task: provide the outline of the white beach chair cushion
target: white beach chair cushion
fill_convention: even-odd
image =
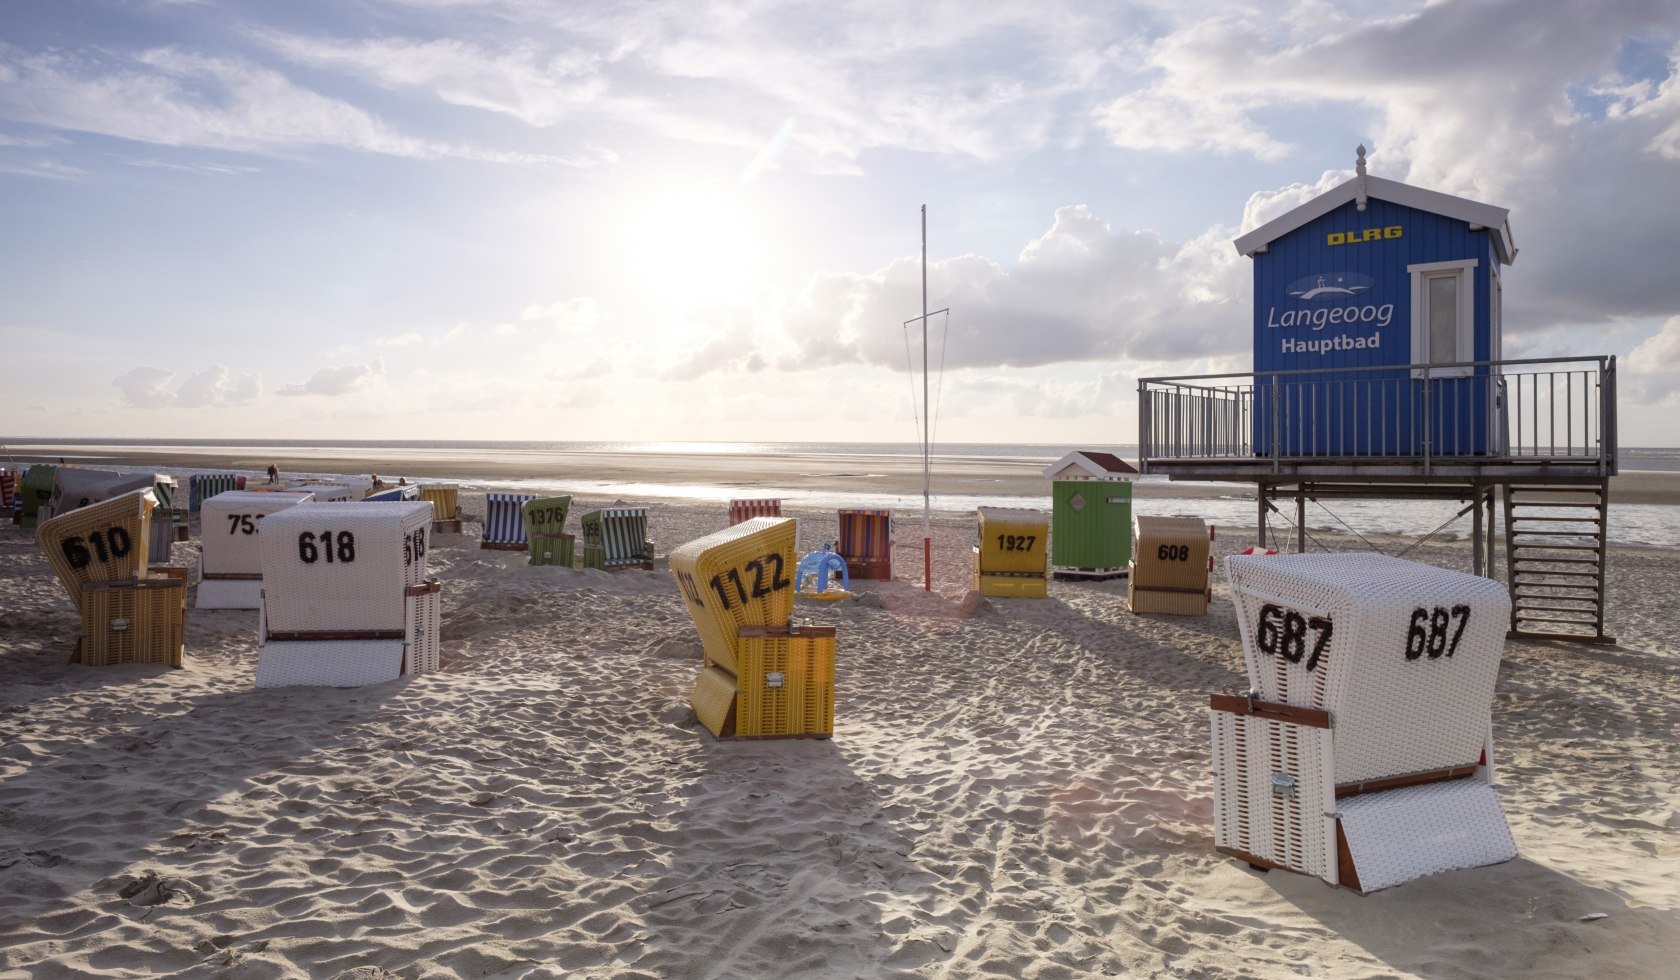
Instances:
[[[1511,604],[1505,586],[1490,580],[1378,554],[1305,555],[1228,556],[1225,562],[1252,687],[1262,699],[1328,710],[1333,718],[1335,783],[1343,784],[1476,763],[1485,745],[1493,695]],[[1267,651],[1259,636],[1266,605],[1292,610],[1305,621],[1319,616],[1333,624],[1328,642],[1315,651],[1321,630],[1310,628],[1292,656]],[[1417,657],[1408,657],[1408,644],[1417,651],[1417,631],[1438,634]],[[1415,619],[1418,609],[1426,613],[1421,625]]]
[[[265,519],[264,533],[260,535],[268,628],[277,632],[404,630],[407,609],[405,589],[424,580],[433,508],[428,501],[315,503],[274,513]],[[331,533],[331,543],[322,541],[323,533]]]
[[[310,641],[275,641],[261,645],[254,687],[258,688],[293,686],[355,687],[395,680],[401,675],[405,643],[401,640],[314,640]]]
[[[1517,848],[1494,788],[1479,780],[1465,779],[1411,787],[1347,798],[1338,803],[1343,829],[1358,874],[1360,890],[1367,893],[1431,874],[1501,863],[1517,856]]]

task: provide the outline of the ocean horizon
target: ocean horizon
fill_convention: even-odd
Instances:
[[[598,454],[682,454],[816,456],[843,459],[920,459],[922,444],[902,442],[791,442],[231,439],[0,438],[0,454],[52,455],[70,462],[95,463],[102,446],[140,454],[209,450],[256,456],[318,452],[323,458],[320,470],[288,471],[288,477],[326,478],[351,472],[331,465],[334,454],[398,461],[422,456],[433,461],[516,462],[531,455]],[[1331,507],[1309,503],[1307,532],[1418,536],[1450,520],[1458,507],[1450,503],[1400,500],[1339,500]],[[1230,491],[1211,496],[1139,498],[1137,512],[1160,516],[1197,516],[1217,525],[1253,528],[1257,517],[1248,485],[1180,482],[1180,486]],[[1608,536],[1613,544],[1680,549],[1680,506],[1612,503]],[[582,496],[724,503],[743,492],[738,486],[697,483],[647,483],[566,478],[565,489]],[[1075,448],[1105,451],[1136,461],[1136,444],[945,443],[932,446],[932,462],[963,460],[1053,461]],[[921,513],[924,502],[921,494],[787,489],[776,492],[789,508],[882,507],[901,512],[901,523]],[[982,505],[1050,510],[1050,484],[1042,495],[934,494],[928,504],[941,514],[968,512]],[[1627,471],[1680,472],[1680,448],[1634,447],[1620,449],[1620,469]],[[443,474],[430,478],[484,490],[518,492],[556,488],[553,477],[525,479]],[[1471,518],[1464,514],[1436,536],[1448,540],[1468,537]],[[1284,516],[1273,515],[1269,522],[1274,532],[1294,538],[1292,509],[1283,506]],[[179,477],[196,471],[191,467],[149,467]],[[1164,486],[1172,483],[1165,476],[1147,475],[1138,482]],[[124,472],[148,468],[118,465],[109,467]]]

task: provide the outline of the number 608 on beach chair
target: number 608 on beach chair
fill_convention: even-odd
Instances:
[[[1257,867],[1278,867],[1368,892],[1438,872],[1503,862],[1517,852],[1492,784],[1491,705],[1511,605],[1507,589],[1495,581],[1376,554],[1303,555],[1231,556],[1225,559],[1252,689],[1245,695],[1214,695],[1211,703],[1216,847]]]
[[[307,504],[274,513],[264,519],[260,540],[264,587],[258,630],[260,645],[256,687],[303,685],[347,687],[377,683],[438,668],[442,586],[425,574],[434,509],[429,501]]]

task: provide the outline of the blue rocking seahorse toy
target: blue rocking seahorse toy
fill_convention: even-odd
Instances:
[[[831,543],[825,542],[820,550],[809,553],[800,560],[796,570],[796,597],[832,601],[850,597],[849,584],[849,575],[844,558],[831,550]],[[831,578],[831,572],[839,572],[840,581],[836,583]]]

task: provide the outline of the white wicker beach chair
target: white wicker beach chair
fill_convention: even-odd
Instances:
[[[266,516],[312,500],[312,495],[306,492],[250,491],[227,491],[201,502],[201,550],[199,582],[194,607],[204,609],[256,609],[260,607],[263,584],[260,533]]]
[[[1258,865],[1302,872],[1368,892],[1437,872],[1496,863],[1515,857],[1516,849],[1492,785],[1491,703],[1509,615],[1509,593],[1497,582],[1377,554],[1232,556],[1225,559],[1251,684],[1248,695],[1214,695],[1211,712],[1217,848]]]
[[[428,501],[316,503],[279,511],[265,518],[260,543],[264,587],[259,629],[260,650],[256,686],[318,685],[343,687],[382,682],[402,675],[437,670],[441,604],[440,585],[425,575],[433,508]]]

